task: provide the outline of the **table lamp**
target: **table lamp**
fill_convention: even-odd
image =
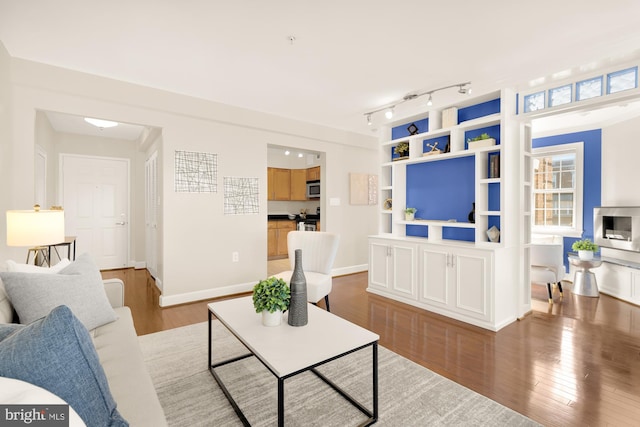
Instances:
[[[38,264],[37,257],[40,254],[46,263],[50,264],[48,250],[48,245],[59,243],[64,241],[65,237],[64,226],[64,211],[60,209],[52,210],[40,210],[39,205],[35,205],[33,210],[11,210],[6,212],[7,236],[7,246],[19,246],[30,247],[27,257],[26,263],[28,264],[31,253],[34,252],[34,264]]]

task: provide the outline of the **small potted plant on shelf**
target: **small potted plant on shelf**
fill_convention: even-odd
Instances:
[[[409,155],[409,142],[407,141],[403,141],[398,144],[398,145],[394,147],[394,153],[398,155],[398,158],[394,159],[397,160],[407,158]]]
[[[253,287],[253,302],[256,313],[262,313],[262,323],[266,326],[279,326],[282,320],[282,313],[288,309],[290,301],[290,289],[286,282],[282,279],[274,277],[270,277],[259,282]]]
[[[418,210],[416,208],[408,207],[404,210],[405,216],[405,220],[408,221],[413,221],[415,216],[415,212]]]
[[[572,250],[578,252],[578,255],[581,260],[589,260],[593,259],[594,253],[598,251],[599,247],[589,239],[585,239],[576,241],[572,245]]]
[[[473,149],[483,147],[494,146],[496,142],[495,138],[493,138],[487,133],[482,133],[482,134],[473,138],[467,139],[468,149]]]

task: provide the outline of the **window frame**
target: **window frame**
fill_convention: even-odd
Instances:
[[[584,142],[576,142],[565,144],[555,145],[533,148],[531,152],[531,207],[532,211],[530,216],[532,233],[539,234],[547,234],[560,235],[566,237],[582,237],[583,233],[584,199],[583,200],[584,180]],[[573,227],[559,226],[540,226],[535,224],[535,195],[541,193],[537,191],[533,185],[535,172],[533,163],[536,158],[543,157],[551,157],[562,154],[575,154],[575,184],[573,193],[574,197],[574,223]]]

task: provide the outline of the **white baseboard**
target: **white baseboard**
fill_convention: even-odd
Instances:
[[[140,262],[134,262],[134,268],[137,269],[146,269],[146,262],[144,261]]]
[[[365,271],[368,271],[368,264],[364,264],[360,265],[357,265],[332,269],[332,275],[333,277],[351,274],[357,273]]]
[[[218,288],[207,289],[199,291],[167,296],[162,295],[160,296],[159,305],[162,307],[209,299],[224,296],[253,291],[252,290],[257,281],[254,282],[234,285]]]
[[[161,295],[159,301],[159,305],[163,307],[210,299],[218,297],[248,292],[251,292],[258,280],[258,279],[249,283],[245,283],[210,289],[167,296]],[[332,275],[333,277],[356,273],[368,270],[368,264],[367,264],[332,269]],[[155,279],[159,289],[162,290],[162,284],[158,278]]]

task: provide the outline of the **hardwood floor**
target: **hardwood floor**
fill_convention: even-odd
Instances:
[[[495,333],[471,326],[366,292],[367,272],[335,278],[331,298],[332,312],[379,334],[381,345],[442,375],[548,426],[610,426],[640,425],[640,308],[605,295],[595,298],[571,295],[571,284],[565,284],[565,297],[562,301],[556,293],[554,306],[548,306],[545,286],[532,286],[533,310],[531,314]],[[126,282],[125,302],[132,310],[136,329],[139,335],[178,327],[207,320],[207,301],[192,303],[161,309],[157,304],[159,294],[145,270],[128,269],[103,272],[103,277],[119,277]]]

